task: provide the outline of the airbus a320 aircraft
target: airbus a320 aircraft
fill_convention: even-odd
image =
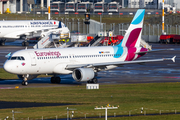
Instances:
[[[63,22],[54,20],[21,20],[17,21],[0,21],[0,36],[1,40],[0,41],[0,45],[4,45],[6,39],[12,39],[24,38],[22,39],[28,38],[39,37],[44,36],[46,32],[50,31],[57,32],[63,34],[68,34],[70,32],[68,28],[67,28]],[[24,42],[25,45],[23,46],[27,46],[26,43],[28,42]]]
[[[55,75],[51,79],[51,83],[59,83],[62,81],[58,75],[63,74],[71,74],[72,72],[72,77],[77,81],[81,82],[82,81],[86,81],[89,83],[96,83],[98,82],[96,78],[96,73],[100,71],[112,69],[125,64],[143,63],[148,62],[154,62],[168,60],[173,60],[175,63],[175,57],[171,58],[167,58],[147,60],[135,60],[149,52],[146,48],[140,47],[141,34],[142,30],[143,22],[145,10],[143,9],[138,10],[127,31],[122,41],[119,45],[115,46],[110,46],[88,47],[68,48],[58,49],[60,48],[37,49],[30,49],[22,50],[18,51],[11,55],[4,65],[5,70],[10,73],[17,74],[19,78],[23,79],[22,85],[26,85],[29,83],[26,81],[34,78],[41,74],[48,74]]]

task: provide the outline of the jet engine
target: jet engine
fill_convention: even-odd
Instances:
[[[39,75],[29,75],[27,78],[27,80],[31,80],[37,77]],[[24,80],[24,77],[27,75],[17,75],[19,79]]]
[[[93,70],[94,69],[88,68],[78,68],[74,70],[72,74],[73,79],[79,82],[82,81],[88,81],[94,78],[95,74]]]

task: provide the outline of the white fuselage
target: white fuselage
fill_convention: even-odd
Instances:
[[[52,30],[54,29],[63,31],[65,33],[69,33],[69,29],[62,23],[59,22],[61,21],[49,20],[19,20],[17,21],[0,21],[0,38],[20,38],[21,35],[30,35],[30,33],[44,32],[44,30]]]
[[[127,50],[128,49],[124,48],[121,50],[125,52],[117,52],[117,50],[116,46],[112,46],[114,47],[98,47],[70,48],[56,49],[58,48],[52,49],[36,49],[22,50],[14,53],[11,57],[11,60],[7,60],[5,64],[4,65],[5,70],[11,73],[18,74],[68,74],[73,72],[70,70],[66,70],[67,65],[76,65],[102,63],[114,62],[123,61],[126,59],[127,54]],[[22,57],[20,56],[24,57],[25,60],[12,59],[14,57]],[[107,69],[111,69],[117,67],[117,66],[112,65],[114,66],[108,66]]]

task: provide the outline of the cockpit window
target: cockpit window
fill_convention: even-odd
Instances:
[[[20,56],[14,56],[9,59],[10,60],[25,60],[24,57]]]
[[[11,60],[16,60],[18,58],[16,57],[11,57]]]
[[[25,60],[24,57],[21,57],[21,60]]]
[[[21,60],[21,57],[17,57],[17,60]]]

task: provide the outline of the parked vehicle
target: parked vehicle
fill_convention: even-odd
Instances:
[[[180,43],[180,35],[170,34],[172,35],[161,35],[160,38],[160,43],[170,43],[168,44],[173,43]]]
[[[77,3],[75,2],[67,2],[65,5],[65,12],[76,12],[76,7]]]
[[[94,12],[99,13],[97,12],[102,13],[107,12],[107,5],[109,5],[105,2],[98,2],[94,4]]]
[[[84,12],[84,13],[88,12],[92,12],[93,10],[93,3],[89,2],[81,2],[77,4],[77,12]]]
[[[59,2],[55,2],[51,3],[50,8],[51,6],[51,12],[64,12],[65,7],[63,6],[65,5],[64,2],[63,2],[57,1]]]
[[[167,13],[176,13],[176,8],[171,6],[172,5],[166,4],[164,6],[164,12]]]
[[[115,36],[108,37],[104,37],[104,39],[99,42],[104,45],[104,44],[113,45],[119,44],[122,40],[123,38],[123,36],[119,35],[113,35]]]
[[[119,3],[115,2],[112,2],[108,3],[108,11],[109,13],[114,12],[119,12]]]

